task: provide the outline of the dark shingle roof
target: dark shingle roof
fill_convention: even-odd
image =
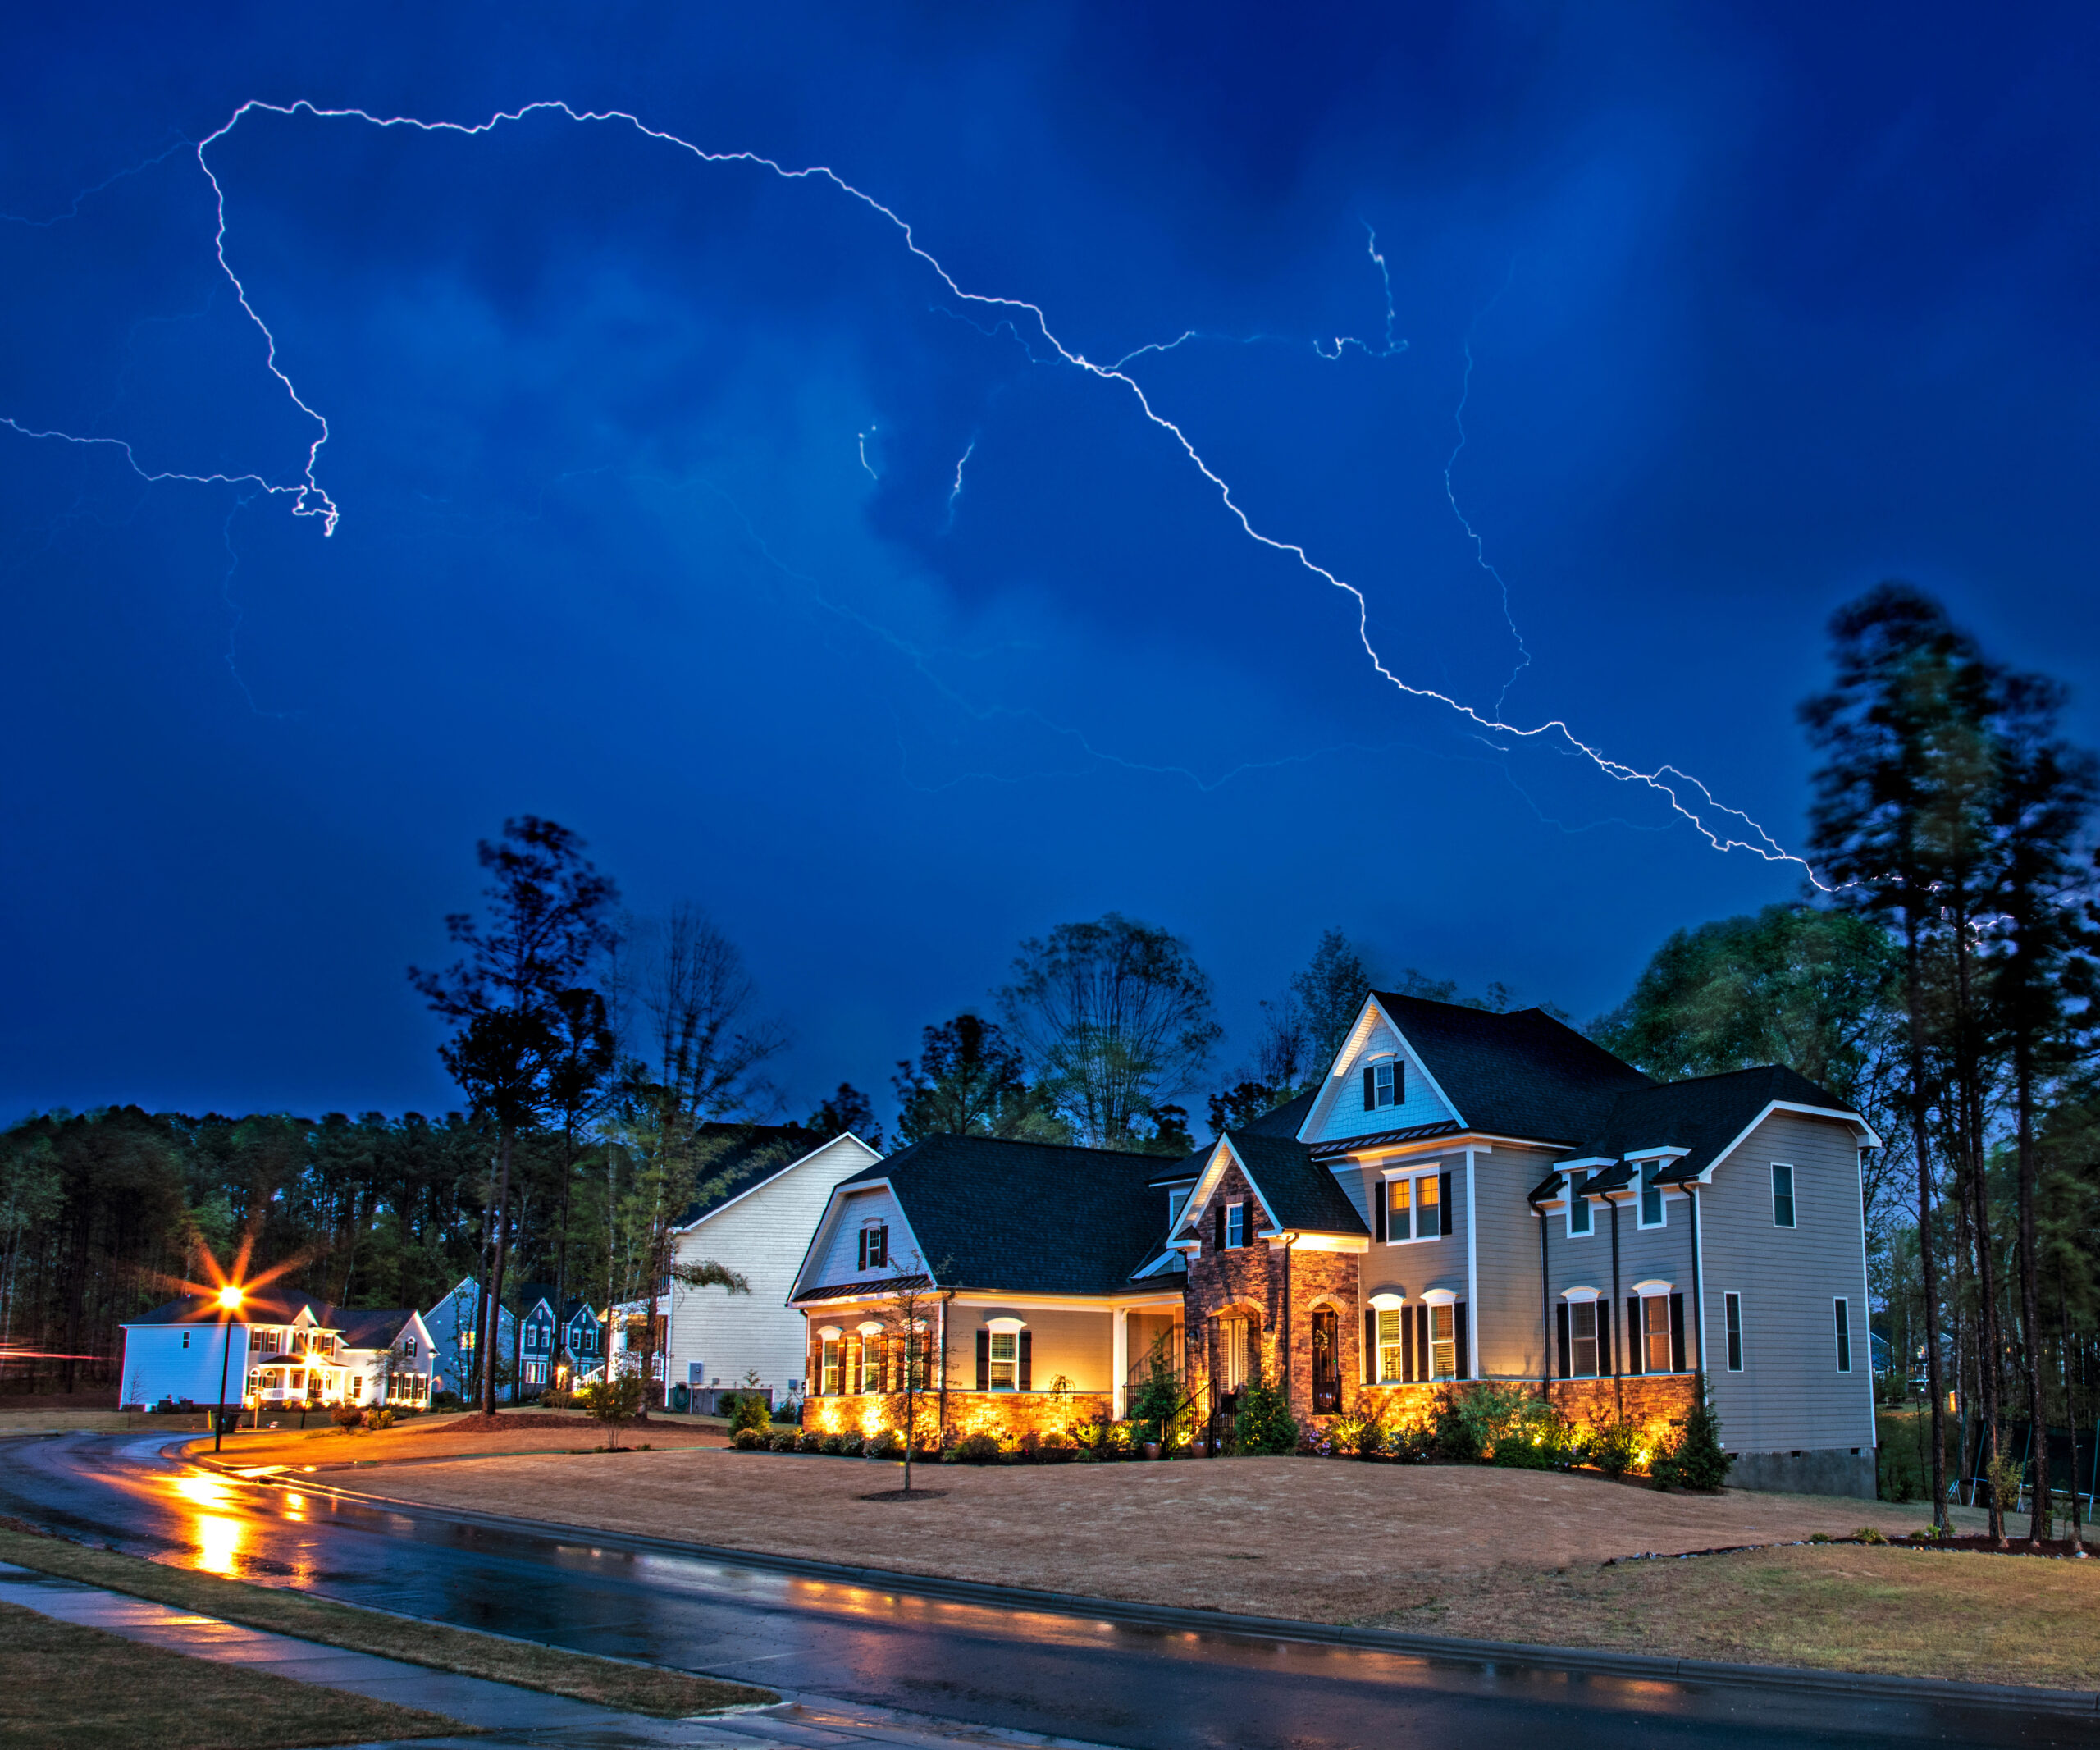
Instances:
[[[1244,1126],[1236,1134],[1288,1138],[1294,1138],[1321,1090],[1316,1086]]]
[[[245,1325],[290,1325],[303,1309],[310,1311],[316,1327],[337,1332],[346,1347],[383,1349],[390,1346],[411,1317],[412,1309],[347,1309],[336,1307],[316,1299],[271,1286],[250,1291],[235,1322]],[[217,1325],[221,1315],[215,1297],[185,1296],[168,1302],[127,1323],[136,1325]]]
[[[1615,1157],[1645,1148],[1681,1146],[1691,1151],[1673,1166],[1666,1176],[1672,1180],[1697,1176],[1774,1100],[1837,1111],[1851,1111],[1848,1103],[1784,1066],[1767,1066],[1654,1086],[1620,1097],[1603,1123],[1586,1141],[1585,1152]]]
[[[1147,1183],[1152,1157],[976,1137],[940,1135],[924,1139],[841,1181],[841,1189],[870,1181],[890,1179],[908,1223],[924,1254],[920,1261],[944,1287],[982,1288],[1011,1292],[1089,1294],[1118,1291],[1158,1245],[1163,1216],[1160,1197]]]
[[[1362,1219],[1328,1167],[1314,1161],[1306,1146],[1283,1137],[1261,1135],[1250,1130],[1226,1132],[1226,1139],[1284,1229],[1359,1235],[1367,1231]]]
[[[1468,1129],[1536,1140],[1570,1142],[1601,1126],[1618,1096],[1630,1090],[1654,1085],[1648,1077],[1568,1026],[1534,1008],[1504,1014],[1376,991],[1373,995],[1452,1102]]]
[[[1147,1184],[1155,1189],[1188,1181],[1199,1177],[1212,1150],[1207,1145],[1189,1156],[1165,1161],[1147,1177]]]
[[[347,1310],[332,1309],[343,1344],[347,1347],[376,1350],[390,1348],[412,1315],[409,1309]]]

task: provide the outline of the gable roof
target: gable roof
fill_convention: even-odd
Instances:
[[[1361,1217],[1329,1168],[1316,1161],[1307,1147],[1287,1137],[1262,1135],[1250,1130],[1227,1132],[1225,1138],[1273,1216],[1285,1230],[1358,1235],[1368,1233]]]
[[[1536,1008],[1501,1013],[1376,990],[1371,995],[1450,1102],[1465,1130],[1568,1144],[1602,1126],[1618,1095],[1654,1085],[1650,1078],[1568,1026]],[[1344,1140],[1338,1138],[1322,1152],[1340,1151]],[[1365,1139],[1350,1138],[1346,1145],[1360,1149]]]
[[[1153,1157],[972,1136],[938,1135],[923,1139],[839,1181],[834,1196],[870,1182],[887,1181],[922,1251],[921,1263],[940,1286],[1011,1292],[1088,1295],[1119,1291],[1157,1245],[1162,1222],[1158,1196],[1147,1181]]]
[[[411,1309],[385,1309],[349,1311],[334,1309],[340,1337],[343,1346],[358,1349],[377,1350],[390,1348],[404,1327],[418,1315]]]
[[[243,1306],[231,1322],[240,1326],[290,1325],[303,1310],[308,1312],[315,1327],[330,1330],[339,1328],[331,1316],[336,1311],[326,1303],[297,1292],[271,1286],[247,1291]],[[126,1322],[126,1325],[218,1325],[222,1313],[215,1297],[208,1294],[180,1296]]]
[[[699,1126],[698,1135],[717,1148],[702,1172],[701,1192],[673,1225],[674,1229],[686,1229],[727,1203],[745,1195],[795,1167],[821,1149],[853,1133],[843,1132],[828,1137],[797,1125],[772,1125],[714,1123]]]

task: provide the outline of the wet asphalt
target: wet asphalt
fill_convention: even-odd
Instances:
[[[631,1547],[589,1534],[472,1524],[337,1499],[310,1487],[232,1482],[162,1458],[163,1437],[70,1435],[0,1441],[0,1510],[73,1537],[170,1562],[472,1628],[916,1714],[1136,1750],[1343,1750],[1343,1747],[1633,1750],[1691,1745],[1786,1750],[1874,1744],[2100,1745],[2100,1721],[1929,1701],[1638,1679],[1089,1620],[1079,1616],[932,1599]],[[662,1527],[664,1537],[733,1542],[733,1527]]]

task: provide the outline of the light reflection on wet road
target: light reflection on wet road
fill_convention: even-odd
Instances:
[[[2100,1723],[1838,1697],[1587,1677],[1536,1669],[1448,1664],[1377,1652],[1139,1627],[918,1597],[599,1542],[583,1533],[481,1526],[337,1500],[307,1478],[293,1488],[228,1480],[162,1460],[162,1439],[75,1435],[0,1442],[0,1511],[156,1559],[475,1628],[897,1709],[1144,1750],[1340,1750],[1363,1746],[1536,1746],[1571,1750],[1697,1745],[1781,1750],[1874,1743],[2100,1744]],[[698,1534],[732,1542],[730,1528],[707,1527]]]

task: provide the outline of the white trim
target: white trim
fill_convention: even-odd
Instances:
[[[988,1330],[1002,1332],[1017,1332],[1027,1327],[1027,1321],[1017,1317],[1001,1316],[983,1320],[983,1327]]]
[[[896,1219],[909,1243],[906,1247],[889,1246],[889,1256],[920,1259],[920,1270],[900,1273],[933,1275],[892,1179],[886,1175],[878,1179],[845,1181],[833,1186],[793,1277],[784,1304],[790,1308],[800,1308],[811,1261],[829,1239],[845,1198],[878,1189],[888,1193]],[[893,1286],[897,1272],[853,1283],[854,1287],[865,1289],[867,1298],[879,1299]],[[849,1298],[846,1296],[826,1296],[826,1302]],[[846,1286],[822,1283],[812,1286]]]
[[[1112,1414],[1116,1420],[1122,1420],[1127,1416],[1128,1332],[1129,1309],[1116,1308],[1112,1314]]]
[[[820,1341],[834,1341],[842,1340],[845,1333],[841,1327],[835,1325],[827,1325],[818,1327],[815,1334]]]
[[[855,1333],[863,1336],[882,1334],[887,1327],[882,1322],[873,1320],[864,1320],[855,1327]]]
[[[1354,1149],[1327,1164],[1331,1172],[1371,1169],[1381,1158],[1425,1153],[1454,1154],[1469,1146],[1483,1154],[1493,1152],[1493,1144],[1500,1143],[1519,1149],[1548,1153],[1559,1144],[1463,1129],[1404,1142],[1382,1143]],[[1338,1146],[1349,1143],[1350,1138],[1327,1139],[1329,1144]]]
[[[1680,1158],[1688,1155],[1691,1151],[1687,1148],[1678,1146],[1648,1148],[1627,1151],[1621,1158],[1632,1163],[1650,1159]]]
[[[1769,1116],[1778,1111],[1838,1120],[1855,1127],[1859,1138],[1867,1146],[1878,1149],[1885,1145],[1866,1122],[1858,1113],[1842,1109],[1819,1108],[1787,1101],[1773,1100],[1696,1177],[1700,1183],[1711,1183],[1714,1171],[1736,1152]]]
[[[1477,1223],[1475,1218],[1475,1188],[1474,1151],[1469,1148],[1465,1153],[1468,1304],[1478,1305],[1477,1254]],[[1481,1377],[1478,1364],[1479,1320],[1469,1318],[1468,1330],[1467,1378],[1477,1380]]]
[[[1386,1291],[1372,1294],[1368,1299],[1368,1306],[1377,1310],[1396,1310],[1405,1307],[1406,1299],[1404,1295]]]
[[[1742,1293],[1737,1291],[1723,1291],[1724,1335],[1723,1371],[1740,1373],[1746,1371],[1747,1344],[1742,1314]],[[1746,1364],[1739,1365],[1730,1360],[1725,1348],[1727,1302],[1731,1300],[1736,1303],[1737,1319],[1737,1343],[1743,1355]]]
[[[1386,1170],[1381,1173],[1378,1195],[1384,1201],[1384,1220],[1389,1231],[1382,1244],[1389,1247],[1436,1242],[1444,1237],[1442,1188],[1440,1181],[1437,1231],[1425,1236],[1415,1231],[1402,1239],[1392,1235],[1390,1188],[1395,1181],[1404,1180],[1410,1184],[1409,1221],[1411,1229],[1418,1227],[1422,1201],[1413,1186],[1422,1180],[1434,1178],[1440,1180],[1449,1175],[1455,1162],[1446,1163],[1446,1158],[1441,1155],[1426,1167],[1420,1165]]]
[[[1674,1291],[1673,1285],[1667,1280],[1651,1278],[1632,1285],[1632,1293],[1642,1298],[1667,1295]]]
[[[1563,1202],[1564,1238],[1570,1240],[1595,1236],[1596,1231],[1596,1211],[1586,1189],[1578,1192],[1573,1182],[1573,1168],[1565,1167],[1563,1170],[1565,1189]],[[1578,1203],[1586,1209],[1586,1226],[1579,1231],[1573,1227],[1573,1213]],[[1617,1164],[1614,1163],[1584,1163],[1581,1165],[1586,1180],[1591,1166]]]
[[[1316,1133],[1330,1116],[1346,1076],[1346,1068],[1354,1063],[1358,1035],[1363,1031],[1366,1019],[1373,1012],[1386,1024],[1400,1044],[1400,1054],[1419,1069],[1429,1089],[1463,1130],[1464,1119],[1404,1031],[1372,995],[1367,997],[1356,1020],[1345,1035],[1314,1103],[1294,1140],[1307,1144],[1321,1140]]]
[[[1599,1290],[1591,1286],[1582,1286],[1563,1290],[1559,1299],[1572,1304],[1598,1301],[1604,1298]]]
[[[1431,1306],[1454,1305],[1459,1299],[1454,1291],[1445,1289],[1431,1289],[1424,1291],[1421,1298],[1424,1304]]]
[[[1783,1225],[1778,1221],[1778,1192],[1775,1176],[1768,1184],[1768,1192],[1770,1200],[1770,1225],[1777,1231],[1798,1231],[1798,1178],[1796,1166],[1791,1162],[1774,1161],[1769,1163],[1774,1176],[1783,1167],[1787,1175],[1787,1199],[1789,1208],[1790,1221]]]
[[[1368,1236],[1293,1231],[1288,1234],[1273,1233],[1262,1236],[1262,1242],[1272,1250],[1292,1249],[1312,1251],[1364,1253],[1368,1251],[1372,1242]]]
[[[1861,1256],[1861,1306],[1866,1309],[1862,1321],[1867,1332],[1868,1365],[1864,1371],[1868,1398],[1868,1418],[1866,1426],[1871,1432],[1874,1446],[1879,1447],[1879,1426],[1874,1418],[1873,1400],[1874,1377],[1872,1345],[1871,1311],[1863,1208],[1864,1150],[1856,1151],[1856,1195],[1852,1205],[1862,1211],[1860,1223]]]

